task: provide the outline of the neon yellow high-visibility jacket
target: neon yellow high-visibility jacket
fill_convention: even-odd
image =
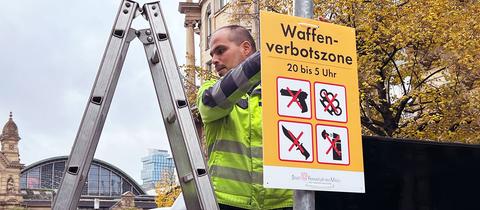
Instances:
[[[197,99],[197,105],[203,121],[209,156],[208,164],[210,174],[218,202],[222,204],[249,209],[273,209],[293,206],[293,194],[292,190],[268,189],[263,188],[262,123],[261,90],[260,83],[260,55],[258,51],[218,81],[211,80],[204,83],[200,88]]]

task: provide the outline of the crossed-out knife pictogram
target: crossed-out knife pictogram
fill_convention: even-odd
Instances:
[[[299,140],[303,134],[303,132],[302,132],[297,136],[299,137],[295,137],[291,131],[287,129],[282,125],[282,130],[284,134],[288,139],[292,141],[292,144],[289,149],[290,152],[295,145],[297,148],[305,158],[306,161],[308,159],[310,155],[308,151],[304,148],[303,143],[300,143]]]

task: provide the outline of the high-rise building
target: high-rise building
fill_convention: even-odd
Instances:
[[[143,181],[142,187],[146,190],[150,190],[155,188],[155,184],[163,178],[161,177],[166,177],[172,180],[175,180],[174,170],[175,168],[172,156],[168,152],[167,150],[151,149],[150,148],[148,156],[142,158],[143,168],[141,172],[141,177]]]

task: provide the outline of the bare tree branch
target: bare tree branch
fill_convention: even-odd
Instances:
[[[426,82],[429,78],[438,73],[446,69],[446,67],[442,67],[444,68],[441,68],[431,73],[431,74],[426,77],[415,86],[415,89],[419,88],[422,84]]]
[[[407,94],[406,85],[405,85],[403,76],[402,76],[397,64],[396,63],[394,59],[390,59],[391,63],[392,62],[397,73],[401,82],[404,93],[405,96]]]
[[[366,127],[371,131],[380,136],[387,136],[387,133],[385,131],[378,127],[374,125],[370,118],[362,117],[361,119],[362,125]]]

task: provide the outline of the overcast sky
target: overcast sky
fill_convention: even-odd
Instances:
[[[21,163],[27,165],[46,158],[69,154],[75,138],[118,9],[120,5],[120,0],[81,0],[74,1],[52,0],[43,1],[31,0],[3,1],[0,16],[0,124],[1,128],[8,120],[9,111],[13,111],[13,118],[19,129],[21,140],[19,144]],[[142,167],[141,158],[148,154],[148,148],[169,149],[164,127],[142,44],[137,38],[130,45],[129,49],[104,128],[94,157],[106,161],[122,169],[141,184],[140,172]],[[178,0],[162,0],[161,2],[179,66],[185,63],[185,30],[183,24],[184,16],[178,12]],[[140,16],[134,20],[134,29],[148,28],[148,22]],[[140,5],[153,1],[139,0]]]

